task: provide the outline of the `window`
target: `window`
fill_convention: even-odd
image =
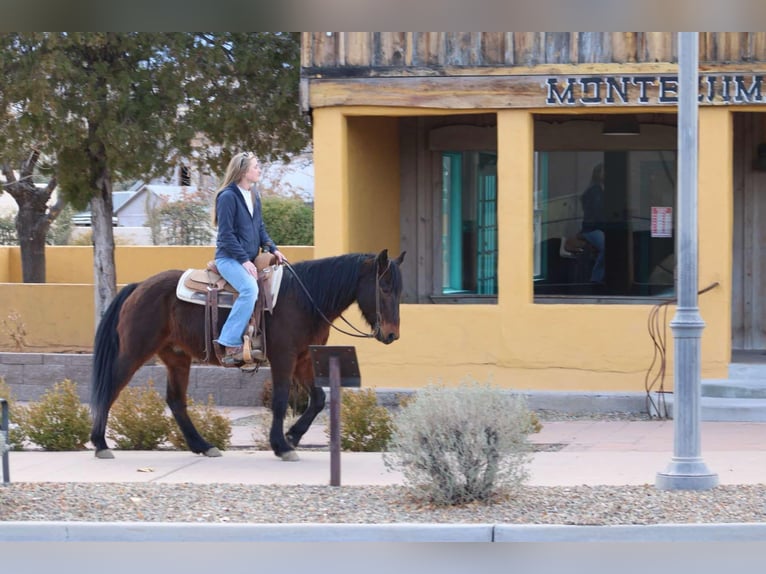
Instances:
[[[467,151],[463,152],[442,152],[441,157],[442,177],[441,212],[442,295],[464,294],[497,295],[497,183],[496,154],[492,152]]]
[[[534,291],[536,296],[602,296],[635,297],[672,296],[674,292],[676,209],[676,171],[675,128],[664,116],[658,125],[643,122],[641,135],[615,138],[601,133],[602,122],[597,118],[552,122],[541,116],[536,124],[535,182],[534,199],[535,254]]]
[[[179,168],[179,186],[191,186],[191,179],[190,168],[182,164]]]

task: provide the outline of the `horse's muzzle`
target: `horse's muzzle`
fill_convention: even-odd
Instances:
[[[388,330],[380,329],[376,334],[376,338],[381,342],[387,345],[392,343],[399,338],[398,330]]]

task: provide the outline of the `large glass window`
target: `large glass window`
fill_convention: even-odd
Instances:
[[[443,295],[474,294],[479,295],[497,295],[497,184],[496,153],[469,151],[465,152],[442,152],[441,231],[442,272],[441,277]]]
[[[592,128],[600,123],[595,119],[589,123],[591,130],[581,128],[579,142],[569,138],[573,129],[561,127],[556,141],[556,125],[544,124],[535,156],[535,294],[561,296],[671,296],[674,292],[676,217],[676,149],[661,149],[674,139],[675,128],[668,134],[667,125],[646,130],[650,133],[613,140]]]

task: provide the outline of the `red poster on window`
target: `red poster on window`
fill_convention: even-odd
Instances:
[[[673,227],[673,220],[672,207],[661,207],[653,206],[651,209],[651,237],[672,237]]]

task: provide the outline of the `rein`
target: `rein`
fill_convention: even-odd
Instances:
[[[331,327],[341,333],[352,337],[361,338],[375,338],[380,331],[381,314],[380,311],[380,278],[388,272],[391,262],[389,261],[385,270],[380,274],[376,273],[375,283],[376,289],[375,293],[376,315],[376,321],[371,333],[365,333],[350,323],[342,314],[338,317],[351,328],[356,332],[354,333],[344,330],[336,326],[321,310],[314,300],[309,291],[288,261],[284,260],[285,266],[289,269],[315,309],[324,321]]]

